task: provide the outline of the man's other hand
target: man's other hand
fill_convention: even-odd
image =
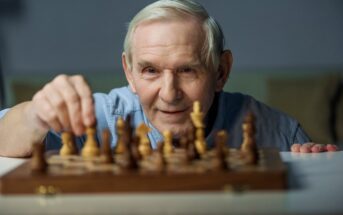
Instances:
[[[331,144],[324,145],[326,144],[319,144],[311,142],[307,143],[301,144],[293,144],[291,147],[291,152],[306,153],[311,153],[328,152],[337,151],[338,149],[339,148],[335,145]]]

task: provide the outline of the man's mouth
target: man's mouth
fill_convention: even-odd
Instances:
[[[186,109],[176,110],[163,110],[159,109],[159,111],[163,113],[163,114],[174,115],[185,113],[188,109],[187,107]]]

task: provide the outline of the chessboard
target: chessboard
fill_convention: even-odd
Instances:
[[[0,178],[0,193],[5,194],[38,194],[47,195],[81,193],[105,193],[138,192],[217,191],[277,190],[287,189],[287,169],[280,157],[278,150],[270,149],[259,149],[255,142],[254,117],[251,113],[247,115],[242,125],[243,133],[243,142],[239,149],[227,147],[228,134],[224,131],[220,131],[215,135],[215,148],[207,149],[204,134],[204,126],[202,122],[203,118],[199,105],[195,105],[191,118],[195,128],[179,140],[178,144],[173,144],[173,138],[171,132],[165,130],[163,142],[159,143],[157,149],[153,150],[147,137],[150,128],[144,124],[139,125],[133,133],[129,117],[125,120],[121,119],[117,121],[116,128],[118,139],[115,149],[110,148],[109,130],[103,130],[101,150],[95,140],[95,127],[87,128],[87,139],[84,146],[80,152],[76,151],[73,135],[69,132],[62,133],[62,139],[63,145],[60,151],[53,153],[44,151],[44,144],[35,144],[32,158]]]

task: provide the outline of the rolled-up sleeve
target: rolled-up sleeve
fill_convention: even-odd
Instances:
[[[7,112],[11,109],[3,109],[5,110],[1,110],[0,113],[0,120]]]

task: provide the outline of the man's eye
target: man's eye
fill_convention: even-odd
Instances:
[[[154,68],[150,67],[146,68],[143,70],[143,73],[148,73],[152,74],[156,73],[156,70]]]
[[[142,77],[146,79],[153,78],[159,75],[158,69],[157,71],[155,68],[151,67],[147,67],[143,69],[141,75],[142,73]]]
[[[183,73],[190,73],[195,71],[191,68],[185,67],[187,68],[184,68],[180,69],[180,72]]]
[[[186,68],[182,68],[178,70],[178,74],[181,78],[186,79],[195,79],[197,76],[197,71],[194,69],[190,67],[184,67]]]

